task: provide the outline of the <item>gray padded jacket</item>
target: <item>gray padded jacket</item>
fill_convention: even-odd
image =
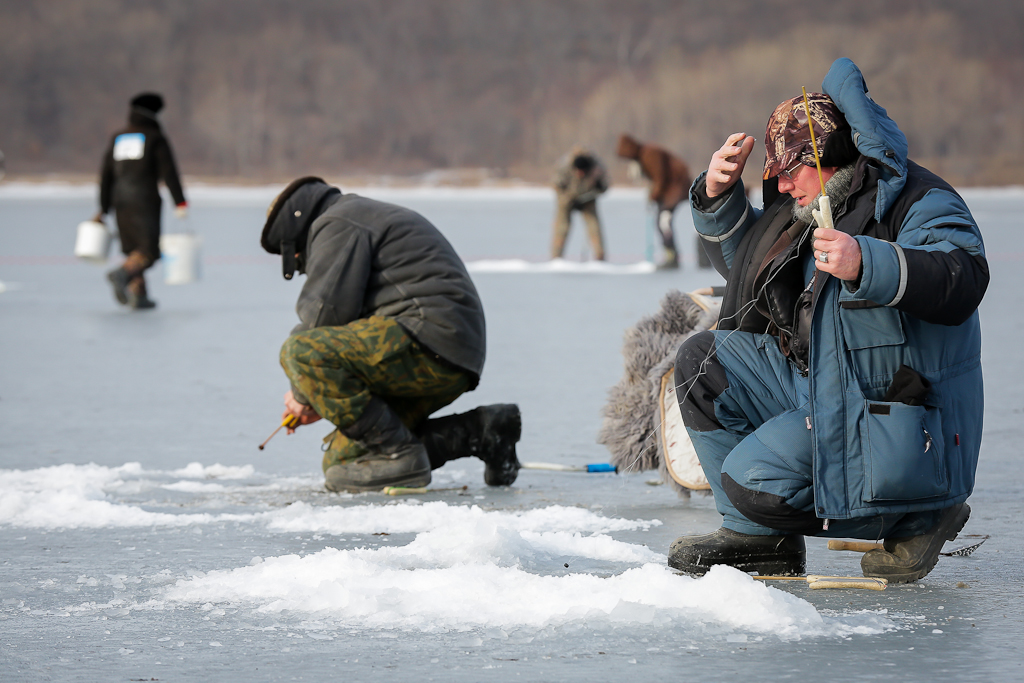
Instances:
[[[402,207],[346,193],[329,199],[324,210],[311,224],[304,254],[306,280],[295,308],[301,321],[293,333],[321,326],[338,326],[375,315],[394,318],[416,341],[450,363],[473,373],[478,380],[484,366],[486,333],[483,305],[462,260],[439,230],[420,214]]]

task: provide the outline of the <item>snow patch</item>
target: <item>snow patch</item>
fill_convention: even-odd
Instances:
[[[190,608],[215,616],[240,607],[278,618],[300,618],[356,629],[401,629],[425,632],[487,628],[540,628],[603,623],[679,628],[716,637],[736,632],[794,638],[880,633],[896,628],[882,614],[822,615],[807,601],[756,581],[733,568],[717,567],[700,579],[678,575],[666,567],[665,556],[643,545],[613,539],[611,532],[644,532],[661,522],[607,517],[582,507],[554,505],[529,509],[491,510],[439,501],[425,502],[331,496],[260,510],[243,514],[181,513],[181,496],[234,497],[233,506],[247,499],[252,510],[254,490],[310,492],[310,480],[268,480],[250,467],[230,468],[192,464],[176,472],[145,470],[136,462],[116,467],[64,465],[25,471],[0,470],[0,525],[53,529],[195,525],[231,521],[267,533],[323,534],[349,545],[340,535],[407,534],[415,537],[368,541],[361,547],[328,547],[305,556],[253,557],[246,566],[196,573],[186,578],[168,569],[145,579],[154,592],[139,602],[86,603],[61,611],[123,617],[136,610]],[[126,584],[140,584],[141,577],[80,575],[76,586],[107,586],[144,597]],[[147,508],[160,508],[159,491],[170,497],[165,512],[145,509],[123,497],[144,495]],[[222,481],[251,474],[236,487]],[[217,476],[222,482],[198,481]]]
[[[755,580],[740,571],[722,565],[700,578],[681,576],[664,566],[663,558],[606,578],[587,573],[547,576],[532,573],[520,564],[528,539],[505,533],[476,535],[465,529],[457,533],[458,544],[437,540],[451,535],[448,530],[423,533],[412,544],[399,548],[342,550],[328,549],[303,557],[289,555],[268,559],[256,565],[221,571],[178,582],[164,593],[169,602],[196,605],[211,603],[250,607],[263,614],[303,613],[322,621],[334,621],[339,628],[381,629],[394,628],[427,632],[495,628],[542,628],[573,623],[654,626],[725,633],[740,631],[792,639],[886,632],[895,626],[882,616],[822,617],[809,602]],[[541,560],[542,552],[535,545],[532,559]]]

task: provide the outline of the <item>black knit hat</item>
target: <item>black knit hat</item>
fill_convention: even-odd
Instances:
[[[145,92],[137,95],[132,99],[130,103],[132,107],[146,110],[155,114],[159,112],[164,107],[164,101],[161,95],[151,92]]]

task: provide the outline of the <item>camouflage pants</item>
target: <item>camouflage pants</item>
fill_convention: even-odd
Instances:
[[[341,433],[359,418],[374,395],[384,400],[409,428],[415,430],[430,414],[451,403],[470,387],[471,373],[448,366],[418,344],[394,319],[376,316],[342,326],[318,328],[292,335],[281,348],[280,361],[296,392],[323,417],[338,428],[325,439],[324,470],[334,464],[359,457],[365,452],[361,446]]]

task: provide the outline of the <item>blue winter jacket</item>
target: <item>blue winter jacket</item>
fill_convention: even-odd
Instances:
[[[827,276],[815,297],[811,316],[809,359],[810,411],[814,448],[813,477],[816,515],[821,518],[838,519],[943,508],[963,501],[972,493],[982,433],[983,397],[980,324],[977,309],[989,281],[981,233],[964,201],[947,183],[907,159],[907,138],[868,94],[861,71],[847,58],[833,64],[822,85],[849,121],[863,171],[837,219],[836,228],[855,236],[862,251],[863,273],[857,285]],[[716,264],[726,277],[735,277],[733,258],[752,250],[744,240],[763,228],[762,211],[747,203],[741,182],[712,204],[702,208],[703,175],[696,180],[691,195],[695,225]],[[909,366],[931,382],[922,406],[881,400],[901,365]],[[790,211],[791,199],[771,206],[776,215]]]

